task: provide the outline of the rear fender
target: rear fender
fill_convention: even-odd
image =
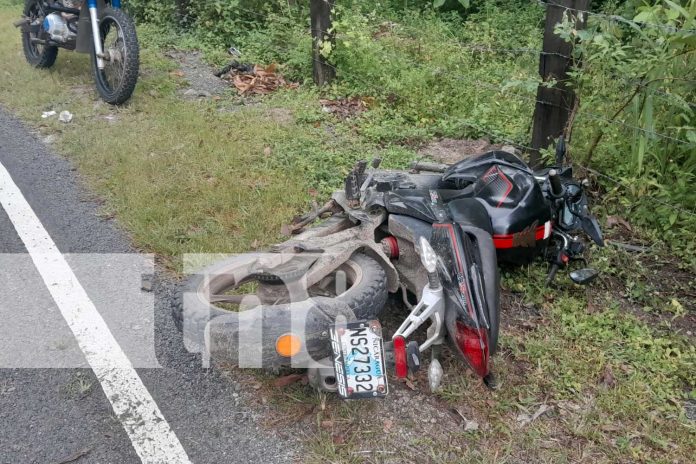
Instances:
[[[455,349],[478,376],[485,377],[489,372],[490,347],[495,345],[496,341],[489,339],[489,329],[495,321],[489,320],[492,313],[488,305],[498,305],[498,277],[494,250],[490,234],[474,226],[461,226],[455,223],[433,224],[433,237],[431,241],[433,247],[444,262],[440,273],[446,297],[446,307],[445,324]],[[482,272],[471,272],[474,263]],[[483,293],[476,288],[483,288]],[[479,253],[480,259],[475,255]]]

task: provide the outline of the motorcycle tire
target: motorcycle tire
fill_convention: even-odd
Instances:
[[[48,46],[31,43],[32,35],[30,32],[22,32],[22,41],[24,54],[27,62],[32,66],[36,68],[43,69],[49,68],[53,66],[57,58],[58,48],[54,46]],[[24,16],[30,18],[37,18],[40,13],[40,0],[26,0],[23,12]]]
[[[183,287],[176,305],[171,310],[177,328],[184,333],[186,345],[191,349],[204,348],[205,329],[211,321],[219,317],[228,317],[236,313],[220,308],[210,301],[210,295],[219,292],[228,284],[232,284],[236,277],[237,282],[245,281],[246,277],[259,275],[249,263],[253,261],[256,254],[250,253],[231,258],[213,265],[190,277]],[[388,292],[386,286],[387,281],[385,271],[377,261],[365,254],[355,254],[341,266],[349,266],[352,270],[353,278],[349,288],[330,299],[350,308],[358,320],[366,320],[378,318],[387,301]],[[265,305],[264,309],[279,308],[283,305]]]
[[[92,46],[91,61],[97,91],[104,102],[114,105],[120,105],[131,97],[137,82],[139,70],[139,45],[135,26],[133,21],[123,10],[106,7],[100,13],[99,29],[103,48],[105,52],[110,51],[111,59],[107,61],[104,69],[99,69],[95,50]],[[113,32],[111,28],[116,28],[116,39],[112,48],[107,40]]]

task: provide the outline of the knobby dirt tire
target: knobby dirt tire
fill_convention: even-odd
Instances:
[[[139,70],[139,45],[135,26],[133,21],[123,10],[106,7],[100,13],[100,29],[102,40],[106,34],[107,26],[114,23],[118,25],[123,34],[124,47],[126,52],[124,60],[123,76],[120,82],[113,89],[109,84],[104,72],[98,68],[95,50],[92,46],[91,61],[96,87],[99,94],[104,102],[118,106],[128,100],[132,95],[137,82]]]

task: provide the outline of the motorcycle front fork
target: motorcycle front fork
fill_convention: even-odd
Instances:
[[[97,0],[88,0],[88,7],[90,18],[95,54],[98,69],[103,70],[105,67],[105,63],[99,25],[99,21],[97,5]]]
[[[94,46],[98,69],[103,70],[105,66],[105,59],[104,52],[101,40],[101,36],[99,26],[99,17],[98,13],[97,0],[87,0],[92,31]],[[114,9],[121,9],[121,0],[112,0],[111,5]]]

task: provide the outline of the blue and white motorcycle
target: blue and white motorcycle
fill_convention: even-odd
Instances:
[[[137,81],[139,66],[139,47],[134,22],[121,8],[121,0],[26,0],[22,19],[14,24],[21,29],[24,53],[28,63],[37,68],[50,68],[56,61],[58,48],[73,50],[80,53],[90,53],[93,72],[98,93],[105,102],[116,105],[123,103],[131,97]]]

